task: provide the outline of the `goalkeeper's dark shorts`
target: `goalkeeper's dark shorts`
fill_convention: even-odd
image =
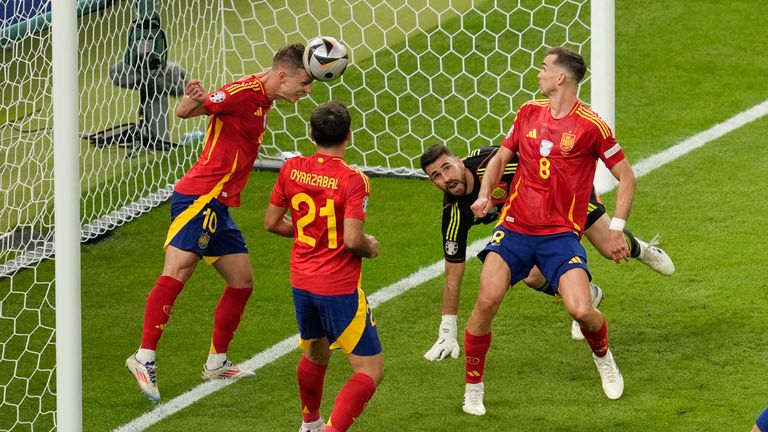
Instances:
[[[588,211],[585,229],[585,231],[591,227],[600,217],[606,213],[605,207],[600,200],[593,187],[588,206]]]
[[[221,256],[238,253],[248,253],[244,238],[229,213],[229,208],[215,199],[202,196],[181,194],[174,192],[171,199],[171,216],[172,222],[166,239],[165,246],[171,245],[179,249],[195,253],[209,264],[213,263]]]
[[[346,354],[352,354],[362,356],[371,356],[383,352],[377,330],[376,323],[364,292],[359,288],[353,294],[327,296],[315,294],[305,290],[298,289],[293,287],[293,295],[296,314],[300,335],[299,347],[306,350],[313,341],[327,336],[331,349],[340,349]]]

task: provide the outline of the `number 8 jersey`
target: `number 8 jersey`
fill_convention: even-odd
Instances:
[[[357,169],[346,164],[342,158],[317,153],[309,157],[298,156],[287,160],[281,169],[270,199],[271,204],[290,209],[294,233],[294,242],[291,258],[291,282],[293,287],[321,295],[341,295],[355,293],[360,281],[362,259],[344,248],[344,218],[365,219],[370,191],[369,177]]]
[[[626,157],[613,136],[609,126],[593,111],[579,101],[566,116],[556,120],[550,115],[550,100],[536,100],[523,103],[517,114],[512,128],[501,144],[519,156],[518,168],[510,189],[510,195],[500,215],[499,223],[513,231],[530,235],[544,235],[568,232],[583,234],[592,190],[597,159],[602,159],[609,169]]]

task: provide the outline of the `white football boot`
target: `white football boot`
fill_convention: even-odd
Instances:
[[[674,263],[665,251],[657,246],[660,240],[659,236],[655,235],[648,243],[638,239],[637,240],[640,245],[640,253],[637,259],[662,275],[669,276],[673,274],[675,270]]]
[[[624,388],[624,382],[623,377],[616,363],[610,350],[609,349],[604,357],[597,357],[593,352],[593,359],[600,375],[602,385],[604,392],[609,399],[614,400],[618,399],[622,396]]]
[[[300,427],[299,432],[324,432],[326,425],[322,417],[317,420],[313,422],[309,423],[302,422],[302,426]]]
[[[479,383],[475,384],[466,383],[465,390],[464,399],[462,408],[465,413],[480,416],[484,415],[486,412],[483,402],[484,392],[484,386],[483,381]]]
[[[134,377],[142,392],[151,400],[155,402],[159,401],[161,397],[159,391],[157,384],[155,361],[143,363],[143,364],[136,359],[133,354],[126,359],[125,366]]]
[[[208,369],[206,365],[203,366],[201,376],[203,380],[222,379],[245,378],[253,377],[256,375],[253,371],[243,370],[240,369],[227,359],[220,367],[212,370]]]

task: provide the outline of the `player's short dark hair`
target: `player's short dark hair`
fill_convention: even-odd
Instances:
[[[566,69],[566,70],[577,83],[581,81],[586,73],[587,67],[583,58],[580,54],[565,47],[557,47],[549,50],[547,55],[555,55],[556,57],[554,63]]]
[[[422,154],[420,158],[421,169],[426,172],[425,167],[435,162],[440,156],[446,155],[450,157],[454,157],[454,153],[446,146],[442,144],[434,144],[425,150]]]
[[[350,131],[351,119],[348,109],[341,102],[331,101],[322,104],[315,108],[311,114],[310,119],[310,124],[314,140],[317,145],[321,147],[334,147],[342,144],[346,139]]]
[[[303,69],[304,67],[302,58],[305,50],[304,45],[298,44],[292,44],[282,48],[274,55],[272,63],[273,68],[281,66],[294,70],[297,69]]]

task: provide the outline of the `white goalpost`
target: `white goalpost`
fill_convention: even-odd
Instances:
[[[56,333],[56,424],[59,431],[82,431],[82,392],[80,268],[80,179],[79,175],[80,155],[72,150],[78,143],[78,115],[79,99],[77,79],[78,56],[77,47],[77,20],[75,0],[59,0],[52,3],[52,77],[54,180],[55,283]]]
[[[194,2],[175,0],[30,0],[2,5],[0,23],[0,171],[0,360],[0,430],[25,429],[74,431],[82,429],[81,316],[80,293],[81,243],[102,235],[168,200],[174,184],[197,158],[206,119],[181,122],[172,115],[187,79],[200,79],[209,91],[240,77],[267,68],[275,51],[288,43],[302,43],[321,34],[340,39],[351,52],[351,63],[341,80],[313,84],[313,93],[297,104],[275,103],[259,162],[279,164],[291,153],[309,154],[314,148],[307,138],[306,118],[316,104],[335,98],[351,108],[355,133],[347,161],[377,175],[422,176],[418,160],[425,147],[444,142],[462,157],[481,145],[498,145],[516,110],[525,100],[538,97],[536,76],[542,56],[548,48],[564,45],[583,53],[591,65],[580,95],[614,127],[614,0],[337,0],[333,2],[280,0],[261,1],[221,0]],[[595,179],[598,191],[610,185],[610,173],[602,172]]]
[[[592,0],[591,17],[591,57],[590,70],[592,83],[591,90],[591,106],[615,132],[615,10],[615,0]],[[603,163],[599,160],[594,182],[596,191],[599,194],[611,190],[617,183],[613,176]]]

